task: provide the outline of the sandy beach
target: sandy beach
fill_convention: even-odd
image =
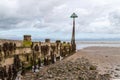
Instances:
[[[78,52],[66,59],[69,60],[74,60],[78,58],[83,57],[89,59],[90,61],[91,62],[98,67],[99,72],[102,74],[107,73],[111,74],[112,78],[115,79],[120,80],[120,48],[116,47],[88,47],[83,49],[76,51]]]

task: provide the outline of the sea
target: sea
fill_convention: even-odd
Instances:
[[[120,47],[120,41],[76,41],[76,46],[77,50],[78,50],[89,47]]]
[[[89,47],[120,47],[120,39],[82,39],[84,40],[80,39],[82,40],[77,40],[76,43],[76,49],[78,50]],[[64,40],[61,42],[65,42],[63,41],[68,42],[72,42],[68,40]],[[36,39],[34,40],[32,41],[40,41],[38,40],[40,39]],[[54,38],[52,41],[51,39],[51,42],[55,42]],[[44,40],[39,40],[41,41],[44,42]]]

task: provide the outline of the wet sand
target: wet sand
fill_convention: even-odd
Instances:
[[[119,80],[120,80],[120,48],[118,47],[89,47],[79,50],[73,55],[66,59],[68,60],[72,60],[70,59],[74,60],[80,57],[83,57],[89,59],[91,63],[92,62],[94,65],[98,66],[98,69],[100,73],[105,74],[103,73],[107,73],[111,74],[112,78]]]

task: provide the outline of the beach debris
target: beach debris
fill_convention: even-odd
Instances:
[[[83,58],[78,58],[80,59],[75,60],[75,62],[69,61],[65,61],[59,62],[53,65],[50,65],[47,70],[46,70],[44,74],[41,75],[40,73],[40,79],[43,80],[110,80],[110,78],[111,78],[109,74],[103,74],[103,75],[98,73],[97,67],[91,64],[87,59]],[[41,71],[40,72],[41,74]]]

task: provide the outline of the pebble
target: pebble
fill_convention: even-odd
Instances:
[[[108,74],[102,74],[104,75],[98,74],[97,67],[91,64],[87,59],[81,58],[79,59],[78,59],[74,62],[69,61],[67,62],[62,61],[53,65],[48,68],[45,74],[45,75],[40,76],[40,78],[44,80],[49,80],[47,79],[52,80],[104,80],[102,79],[106,80],[110,80],[110,75]]]

